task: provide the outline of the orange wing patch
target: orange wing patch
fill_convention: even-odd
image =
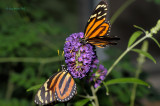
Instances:
[[[103,24],[99,26],[99,27],[94,30],[94,32],[92,32],[92,33],[89,37],[89,39],[96,37],[102,36],[106,35],[107,32],[108,34],[109,28],[110,27],[108,23],[103,23]]]
[[[106,35],[106,33],[108,33],[109,32],[110,25],[108,23],[103,23],[100,28],[103,30],[99,30],[98,36],[103,36]],[[102,29],[103,28],[103,29]]]
[[[100,48],[104,48],[105,46],[109,44],[109,42],[105,42],[97,43],[93,42],[90,44],[93,44]]]
[[[94,32],[105,20],[105,18],[103,18],[103,19],[95,22],[93,26],[92,26],[88,32],[85,37],[86,39],[91,38],[92,38],[92,35],[90,34],[94,33]]]
[[[87,34],[89,30],[93,25],[95,22],[96,18],[94,18],[89,24],[86,29],[85,34],[87,35],[85,35],[87,39],[88,35]]]

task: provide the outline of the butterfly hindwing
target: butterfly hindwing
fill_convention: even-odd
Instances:
[[[74,80],[68,71],[64,69],[61,69],[63,70],[51,76],[42,86],[38,91],[35,97],[35,103],[37,104],[44,105],[52,103],[57,101],[59,102],[63,102],[68,101],[77,93],[76,89],[76,85]]]
[[[106,46],[107,45],[115,45],[118,43],[113,41],[119,40],[119,38],[117,37],[111,37],[107,36],[105,37],[97,37],[89,39],[88,41],[92,44],[100,48],[102,48]]]
[[[56,90],[55,89],[56,93],[55,91],[56,95],[57,101],[61,102],[68,101],[72,98],[73,98],[73,96],[77,93],[76,89],[76,85],[74,80],[68,71],[67,73],[63,72],[63,73],[64,75],[59,76],[61,77],[60,80],[57,81]]]

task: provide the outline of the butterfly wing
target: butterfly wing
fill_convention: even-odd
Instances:
[[[121,39],[117,37],[111,37],[107,36],[109,37],[105,36],[103,37],[97,37],[89,39],[88,38],[88,42],[100,48],[102,48],[106,46],[107,45],[115,45],[118,43],[114,41]]]
[[[76,85],[74,80],[70,74],[69,72],[64,71],[57,82],[55,90],[55,93],[57,101],[62,102],[68,101],[73,98],[73,96],[77,93],[76,89]]]
[[[59,77],[62,73],[63,72],[59,72],[55,74],[50,77],[42,86],[38,91],[35,97],[35,103],[38,104],[43,105],[51,103],[55,101],[56,101],[55,92],[55,87],[57,83],[57,81],[59,78]],[[50,86],[51,84],[52,86],[53,87]]]
[[[68,101],[77,93],[76,89],[76,85],[74,80],[68,71],[64,70],[62,71],[57,73],[51,76],[43,85],[38,91],[35,97],[35,103],[37,104],[44,105],[52,103],[57,101],[59,102],[63,102]]]
[[[94,11],[90,17],[87,24],[84,32],[85,34],[85,40],[89,40],[88,39],[100,36],[103,36],[110,32],[110,23],[108,22],[106,22],[107,8],[108,7],[106,2],[102,1],[96,6],[96,7]]]
[[[97,6],[93,13],[90,17],[86,26],[84,33],[84,38],[87,44],[88,43],[98,46],[96,47],[98,47],[102,48],[106,46],[107,45],[113,45],[117,44],[116,42],[112,42],[110,41],[118,40],[121,38],[113,37],[106,36],[104,35],[109,35],[109,33],[111,28],[110,21],[106,22],[107,8],[108,7],[106,2],[102,1],[97,5]]]

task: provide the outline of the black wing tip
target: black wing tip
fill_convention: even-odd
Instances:
[[[36,100],[33,102],[38,105],[44,105],[44,104]]]
[[[115,40],[119,40],[121,39],[117,37],[115,37],[111,39]]]
[[[116,40],[120,40],[120,38],[116,36],[112,36],[114,37],[106,37],[106,39],[112,41]]]
[[[99,4],[103,3],[101,4],[106,4],[108,3],[104,0],[101,0]]]
[[[98,4],[97,6],[100,5],[105,4],[108,8],[108,5],[106,1],[105,0],[101,0]]]

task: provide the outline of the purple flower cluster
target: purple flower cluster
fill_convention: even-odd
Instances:
[[[90,44],[84,44],[80,42],[80,39],[82,39],[84,35],[85,34],[81,32],[79,33],[75,33],[71,35],[67,38],[66,37],[66,41],[64,45],[65,62],[67,65],[69,71],[71,75],[75,78],[81,78],[85,77],[88,72],[92,72],[93,67],[94,68],[97,68],[97,63],[98,65],[99,61],[97,58],[94,48],[95,47]]]
[[[105,78],[105,77],[107,73],[107,69],[106,68],[105,69],[103,65],[99,65],[99,67],[98,71],[97,71],[91,75],[90,80],[89,78],[89,82],[93,82],[92,81],[94,82],[94,86],[96,89],[99,85],[100,87],[100,85]]]

